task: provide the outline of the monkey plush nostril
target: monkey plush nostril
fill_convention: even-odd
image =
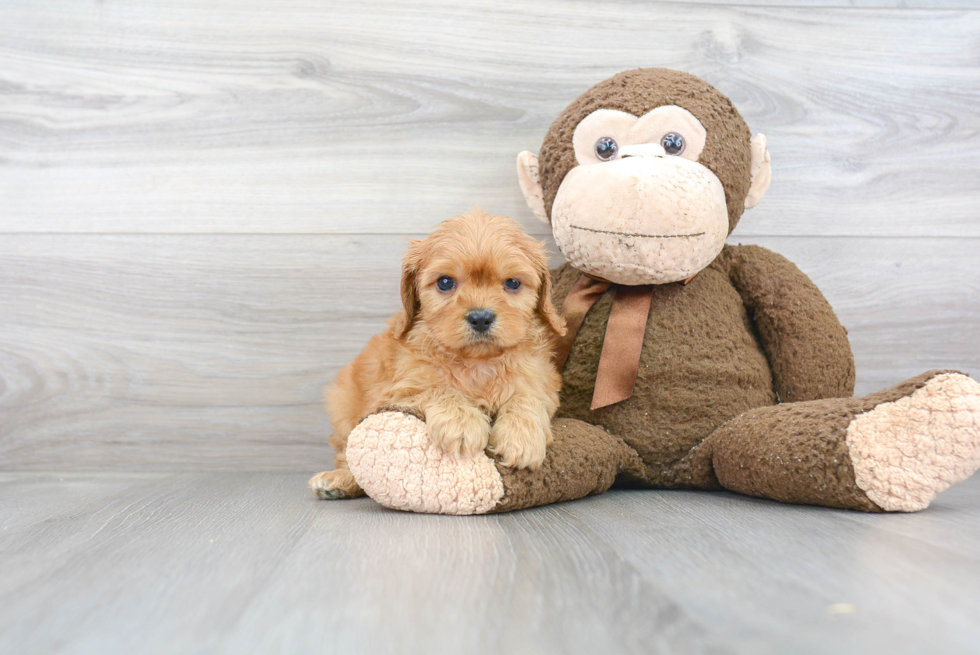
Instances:
[[[492,325],[495,319],[495,313],[488,309],[475,309],[469,311],[466,315],[466,320],[474,331],[481,334],[486,333]]]
[[[660,143],[648,143],[644,144],[621,146],[619,149],[619,157],[621,158],[650,156],[663,157],[667,155],[665,149]]]

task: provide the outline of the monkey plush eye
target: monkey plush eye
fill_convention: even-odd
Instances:
[[[608,161],[614,159],[618,152],[618,145],[616,141],[609,137],[602,137],[596,142],[595,149],[595,153],[597,158],[603,161]]]
[[[437,287],[440,291],[446,292],[450,291],[454,289],[456,285],[454,278],[447,276],[443,276],[438,279],[436,283]]]
[[[675,132],[670,132],[661,139],[661,144],[667,155],[680,155],[684,151],[686,144],[683,136]]]
[[[507,290],[514,291],[518,290],[522,284],[519,280],[512,278],[505,280],[504,286]]]

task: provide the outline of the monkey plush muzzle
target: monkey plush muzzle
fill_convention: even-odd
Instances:
[[[658,145],[648,148],[634,146],[624,149],[617,160],[597,164],[577,166],[567,174],[558,191],[552,211],[552,228],[557,245],[572,265],[589,274],[615,283],[628,285],[665,284],[686,279],[700,271],[718,256],[728,234],[729,221],[724,190],[718,177],[702,164],[678,157],[666,156]]]

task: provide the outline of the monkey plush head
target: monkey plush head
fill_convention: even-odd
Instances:
[[[769,156],[763,134],[752,138],[748,127],[729,99],[709,84],[690,74],[666,69],[639,69],[623,72],[592,87],[565,109],[548,131],[539,156],[525,151],[518,156],[518,178],[529,207],[542,220],[551,224],[557,246],[573,266],[597,278],[624,285],[663,284],[687,279],[706,267],[719,254],[744,209],[759,203],[770,182]]]

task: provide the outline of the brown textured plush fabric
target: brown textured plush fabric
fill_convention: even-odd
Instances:
[[[420,410],[395,404],[385,404],[380,407],[369,415],[379,414],[387,412],[398,412],[413,416],[425,422],[425,415]]]
[[[680,283],[655,286],[633,398],[595,411],[589,410],[603,337],[612,303],[612,292],[607,292],[588,313],[573,344],[563,372],[560,414],[600,425],[635,449],[646,464],[646,483],[660,487],[699,486],[684,467],[674,470],[685,456],[723,423],[751,409],[775,405],[778,393],[806,400],[851,395],[853,388],[853,358],[844,331],[826,300],[808,278],[786,259],[761,247],[726,247],[718,258],[687,285]],[[581,273],[567,264],[553,272],[555,302],[561,302]]]
[[[524,471],[505,480],[505,488],[515,487],[515,496],[500,511],[592,493],[607,488],[622,459],[614,444],[618,436],[639,456],[639,468],[620,469],[619,480],[653,487],[723,489],[785,501],[871,511],[882,511],[857,485],[847,441],[847,428],[858,415],[913,393],[940,372],[931,372],[889,390],[863,398],[852,398],[856,371],[846,332],[820,291],[797,267],[781,256],[756,246],[726,246],[718,257],[686,286],[680,283],[654,285],[633,395],[622,402],[590,410],[599,363],[616,287],[606,289],[568,336],[571,343],[564,365],[559,417],[575,418],[608,431],[590,432],[576,423],[576,438],[556,446],[556,461],[566,462],[573,447],[583,451],[588,467],[560,477],[553,467],[542,473]],[[718,177],[726,194],[730,231],[740,218],[750,184],[751,132],[729,99],[693,75],[662,69],[639,69],[621,73],[594,86],[566,108],[549,130],[539,154],[539,174],[548,216],[563,179],[576,164],[572,136],[579,122],[598,108],[613,109],[640,116],[662,105],[677,105],[693,113],[707,130],[707,140],[698,161]],[[553,272],[555,305],[560,305],[583,274],[567,264]],[[584,485],[568,492],[572,477]]]
[[[615,483],[647,487],[721,489],[785,501],[869,511],[882,511],[857,484],[863,465],[849,451],[848,428],[858,415],[910,395],[943,371],[932,371],[893,388],[862,398],[852,398],[855,370],[846,332],[820,291],[797,267],[781,256],[757,246],[728,246],[688,283],[653,285],[649,312],[638,311],[629,326],[644,333],[633,394],[621,402],[591,410],[600,358],[617,286],[592,288],[599,297],[589,310],[586,297],[571,299],[572,328],[567,336],[560,407],[552,425],[555,436],[543,466],[535,471],[498,468],[503,486],[503,499],[493,511],[501,512],[601,493]],[[725,191],[730,231],[740,218],[750,185],[751,133],[729,99],[693,75],[662,69],[639,69],[622,73],[596,85],[571,104],[553,124],[539,153],[539,174],[548,215],[565,175],[576,165],[572,136],[579,121],[600,107],[641,116],[662,105],[677,105],[693,113],[707,130],[707,141],[698,161],[717,176]],[[552,272],[554,304],[560,307],[583,273],[567,264]]]
[[[854,393],[855,367],[846,333],[829,304],[813,282],[786,258],[760,247],[740,245],[724,249],[721,258],[754,323],[774,376],[778,400],[783,403],[834,397],[849,397]]]
[[[548,448],[547,456],[541,468],[535,471],[511,469],[497,465],[505,487],[505,496],[493,512],[502,512],[579,498],[592,494],[601,493],[609,489],[618,476],[633,477],[641,473],[642,467],[637,455],[619,439],[608,434],[600,428],[577,420],[556,418],[552,425],[555,440]]]
[[[639,454],[645,464],[645,480],[648,485],[662,487],[687,486],[675,480],[674,466],[693,448],[724,422],[750,409],[775,404],[773,380],[765,354],[756,339],[754,326],[721,261],[717,260],[686,286],[681,283],[655,286],[637,378],[631,399],[592,412],[590,408],[603,338],[612,302],[612,292],[607,292],[588,313],[573,344],[564,369],[559,414],[602,426],[613,435],[619,436]],[[559,304],[581,274],[567,264],[554,272],[554,298]]]
[[[743,119],[728,98],[704,81],[688,73],[666,69],[651,68],[625,71],[594,86],[566,108],[553,124],[545,138],[539,154],[539,174],[544,194],[545,208],[549,216],[560,185],[565,176],[576,164],[572,140],[575,128],[584,117],[601,108],[617,110],[640,116],[659,106],[675,105],[690,111],[705,127],[708,137],[698,162],[713,172],[721,181],[726,195],[729,217],[729,232],[734,228],[744,209],[744,201],[751,182],[751,134]]]
[[[846,442],[847,429],[855,417],[876,407],[909,396],[935,376],[956,371],[935,370],[918,376],[889,389],[861,398],[835,398],[787,404],[755,409],[733,419],[717,430],[686,458],[682,465],[694,486],[723,488],[745,494],[782,501],[875,512],[882,511],[856,484],[852,462]]]
[[[866,511],[882,511],[856,486],[855,475],[845,440],[847,427],[855,415],[863,399],[849,398],[832,398],[755,409],[733,419],[717,430],[691,455],[691,459],[708,465],[721,487],[741,493],[794,503],[813,504]]]
[[[873,512],[883,512],[857,485],[846,441],[847,429],[856,416],[914,393],[937,375],[959,371],[934,370],[883,391],[861,398],[833,398],[755,408],[735,417],[716,429],[674,467],[675,485],[707,489],[723,489],[779,501]],[[507,469],[498,465],[506,495],[493,512],[502,512],[579,498],[605,491],[615,482],[641,485],[648,480],[645,466],[636,453],[616,437],[595,426],[574,419],[556,418],[552,426],[556,437],[543,467],[536,471]]]

